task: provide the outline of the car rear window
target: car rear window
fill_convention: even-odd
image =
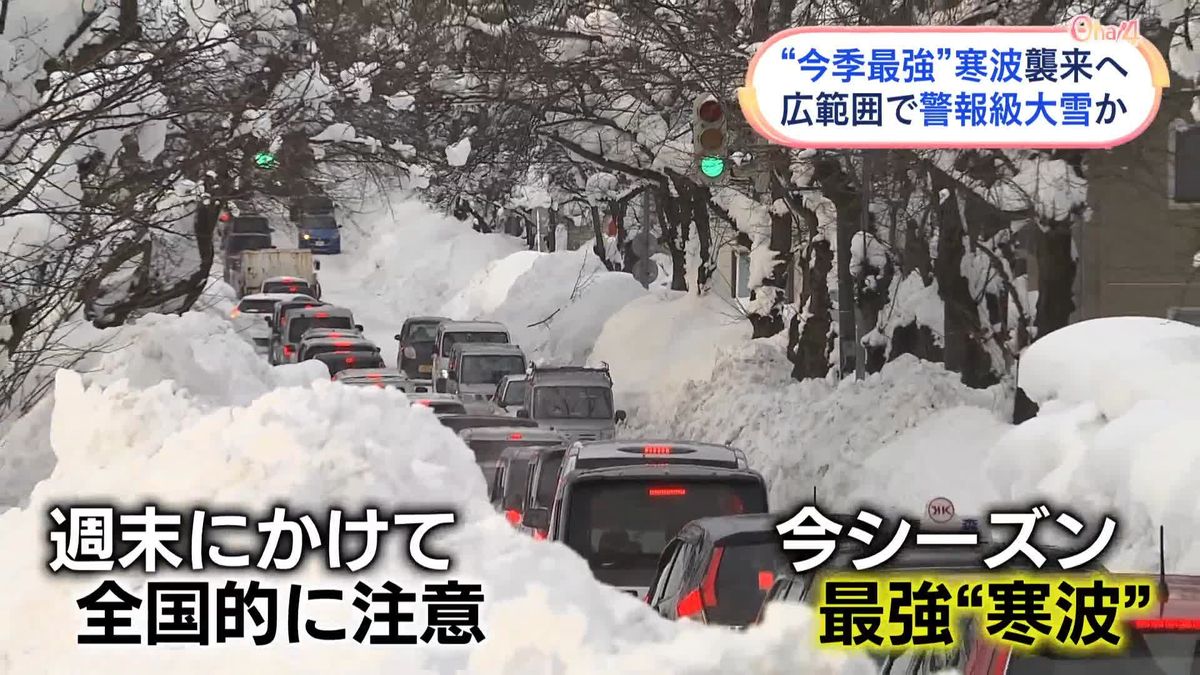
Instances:
[[[505,389],[503,399],[500,403],[505,406],[516,405],[523,402],[528,383],[524,380],[516,380],[510,382]]]
[[[288,342],[297,342],[307,329],[320,327],[329,328],[354,329],[353,318],[343,316],[329,316],[325,317],[303,316],[291,320],[288,327]]]
[[[644,571],[652,576],[662,550],[684,525],[693,520],[704,517],[766,512],[766,494],[761,482],[753,480],[726,480],[718,481],[665,477],[652,479],[599,480],[582,482],[573,487],[567,517],[567,544],[586,559],[594,570],[620,568]]]
[[[536,421],[511,418],[503,416],[471,416],[460,418],[449,418],[443,421],[443,425],[457,432],[467,429],[499,427],[537,427]]]
[[[312,290],[308,283],[304,281],[300,281],[286,282],[279,281],[275,282],[268,282],[263,284],[262,289],[262,293],[301,293],[308,294]]]
[[[330,214],[302,214],[297,222],[300,229],[335,229],[337,226],[334,216]]]
[[[242,300],[238,307],[240,312],[245,313],[257,314],[266,313],[273,311],[276,301],[268,299],[247,299]]]
[[[784,555],[777,534],[773,539],[768,532],[751,538],[719,544],[721,551],[715,586],[717,606],[708,609],[709,618],[718,623],[733,625],[745,625],[752,622],[774,580],[774,572],[787,564],[788,560]]]
[[[1197,654],[1200,649],[1200,632],[1151,633],[1131,630],[1126,637],[1128,648],[1116,653],[1078,654],[1029,654],[1013,653],[1007,671],[1007,675],[1192,675],[1200,671],[1197,667]]]
[[[227,254],[237,254],[245,251],[266,249],[271,247],[271,237],[266,235],[237,235],[229,238],[225,248]]]
[[[565,456],[566,448],[548,451],[541,457],[537,478],[538,483],[535,494],[535,502],[537,506],[547,507],[553,502],[557,488],[560,470]]]
[[[544,445],[548,442],[544,440],[516,439],[503,439],[501,440],[471,440],[467,443],[475,455],[476,463],[483,469],[488,482],[492,481],[495,468],[501,455],[506,448],[513,447],[523,447]]]
[[[378,355],[356,353],[343,355],[337,354],[322,354],[318,358],[325,363],[331,375],[350,369],[379,368],[384,366],[382,358]]]
[[[449,356],[454,344],[464,343],[507,344],[509,340],[506,333],[490,331],[491,332],[447,332],[443,334],[442,356]]]
[[[376,351],[373,345],[357,343],[347,343],[347,345],[325,344],[310,345],[304,348],[305,358],[310,359],[324,354],[328,354],[338,352],[359,352]],[[358,366],[364,368],[368,366]]]
[[[268,220],[264,217],[236,217],[233,221],[231,231],[237,233],[258,233],[269,234],[271,231]]]
[[[502,502],[502,509],[521,509],[525,500],[525,489],[531,464],[528,455],[521,457],[515,458],[510,461],[504,477],[504,490]]]

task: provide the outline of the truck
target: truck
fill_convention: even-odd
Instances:
[[[315,260],[312,251],[300,250],[262,249],[241,252],[241,263],[234,274],[231,282],[240,297],[253,293],[261,292],[263,282],[274,277],[293,277],[304,280],[314,290],[315,297],[319,297],[319,284],[317,278],[319,262]]]
[[[531,365],[527,374],[523,409],[517,410],[516,417],[536,421],[540,426],[560,432],[573,441],[609,440],[615,437],[617,425],[625,421],[626,413],[622,410],[614,410],[611,374],[606,363],[599,367],[569,366],[542,367]]]
[[[341,226],[336,220],[333,201],[323,195],[312,195],[296,198],[289,209],[289,215],[296,226],[298,236],[297,247],[318,253],[331,254],[341,254]]]

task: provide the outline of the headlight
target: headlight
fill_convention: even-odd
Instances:
[[[303,234],[302,237],[305,240],[309,240],[312,238],[311,235],[306,233],[307,234]]]
[[[440,371],[440,377],[443,379],[448,379],[448,370],[444,369]]]

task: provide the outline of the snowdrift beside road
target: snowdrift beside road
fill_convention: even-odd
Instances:
[[[198,315],[177,318],[157,317],[140,327],[146,348],[133,350],[110,368],[108,384],[87,386],[80,375],[64,371],[59,375],[50,435],[59,460],[52,475],[34,489],[29,507],[0,514],[0,546],[7,552],[0,564],[7,592],[0,594],[0,662],[9,673],[119,673],[168,669],[176,675],[211,672],[237,664],[236,672],[289,672],[568,673],[755,672],[870,673],[869,665],[831,652],[815,653],[808,638],[813,614],[800,607],[774,611],[763,628],[742,634],[659,619],[638,601],[594,581],[584,562],[560,545],[538,542],[515,533],[487,504],[484,482],[468,449],[425,408],[412,407],[398,391],[350,387],[320,379],[304,387],[275,388],[270,371],[246,365],[257,357],[246,342],[227,341],[226,324],[214,317]],[[52,576],[46,571],[46,514],[50,505],[91,499],[135,506],[152,499],[164,508],[203,504],[215,508],[260,511],[281,501],[296,509],[360,508],[367,504],[406,509],[456,509],[461,525],[434,540],[434,550],[450,552],[456,565],[446,577],[485,585],[482,625],[488,639],[478,647],[369,647],[352,641],[259,647],[234,643],[182,649],[105,647],[101,659],[94,648],[74,644],[83,619],[74,601],[96,588],[100,575]],[[309,555],[309,565],[292,575],[256,576],[273,588],[300,581],[347,589],[358,579],[377,586],[387,578],[410,590],[429,578],[411,568],[385,536],[373,568],[353,578],[321,572],[322,555]],[[243,392],[221,391],[213,380],[200,344],[220,345],[228,363],[248,366],[239,386],[265,392],[247,403]],[[304,617],[356,627],[361,615],[347,606],[343,612],[317,611]],[[180,368],[178,358],[189,351],[199,355],[198,368]],[[136,592],[144,575],[126,575],[121,582]],[[249,579],[245,574],[216,574],[207,580]],[[158,367],[164,371],[153,385],[147,378]],[[192,575],[166,574],[162,578],[196,578]]]
[[[1157,526],[1165,526],[1167,570],[1180,573],[1200,573],[1200,544],[1193,535],[1200,527],[1200,501],[1195,486],[1200,483],[1200,459],[1196,439],[1200,437],[1200,327],[1163,319],[1139,317],[1115,317],[1087,321],[1060,329],[1035,342],[1021,358],[1020,385],[1041,408],[1037,417],[1009,431],[992,450],[984,468],[1001,498],[1026,500],[1037,497],[1075,508],[1097,521],[1103,512],[1119,514],[1121,542],[1108,562],[1114,569],[1158,570]]]

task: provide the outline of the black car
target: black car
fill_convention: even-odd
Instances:
[[[456,414],[444,416],[441,420],[442,424],[457,433],[464,430],[491,427],[515,427],[528,428],[539,427],[536,421],[488,415]]]
[[[525,499],[525,491],[531,463],[538,450],[538,446],[514,446],[505,449],[500,455],[492,482],[489,487],[489,498],[494,508],[503,513],[510,524],[517,526],[521,523],[521,512]]]
[[[532,461],[528,480],[529,484],[526,490],[527,498],[522,511],[521,529],[532,535],[536,539],[545,539],[548,533],[550,514],[553,504],[563,461],[567,450],[566,446],[557,446],[543,449]]]
[[[768,512],[766,483],[761,475],[748,467],[744,453],[736,448],[706,443],[619,440],[573,444],[565,455],[550,517],[548,540],[561,541],[587,560],[596,579],[643,598],[655,574],[661,551],[688,523],[699,518]]]
[[[393,337],[398,341],[397,369],[413,380],[432,380],[432,371],[433,355],[438,325],[449,319],[433,316],[419,316],[406,319],[399,333]]]
[[[741,627],[754,622],[766,593],[773,585],[776,571],[787,563],[775,525],[786,519],[786,515],[762,513],[697,519],[687,524],[667,545],[662,552],[648,598],[649,606],[668,619],[693,619],[704,623]]]

